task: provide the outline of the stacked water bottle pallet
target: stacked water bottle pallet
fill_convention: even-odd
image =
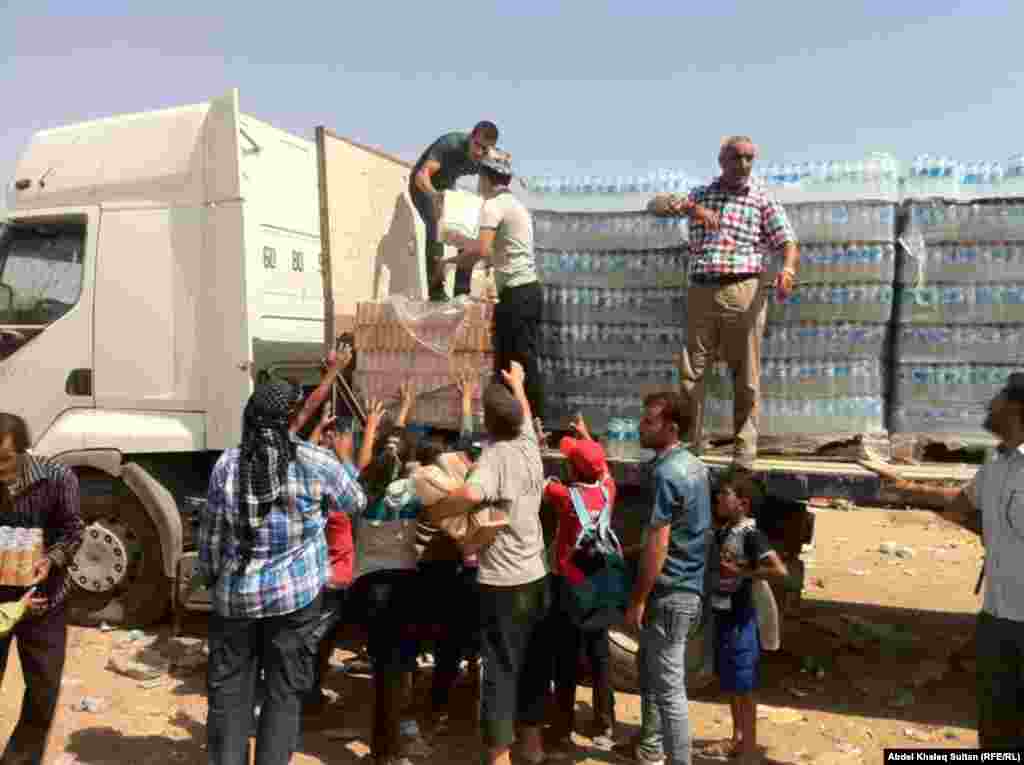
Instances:
[[[385,301],[362,303],[357,306],[355,336],[358,353],[356,381],[366,396],[393,404],[397,401],[400,383],[411,380],[417,393],[417,402],[412,418],[416,424],[458,429],[461,423],[461,398],[456,385],[458,376],[467,373],[485,383],[492,372],[491,327],[493,305],[486,302],[462,302],[440,305],[391,298]],[[480,414],[479,386],[473,410]]]
[[[901,456],[915,456],[930,443],[953,445],[988,445],[995,442],[982,426],[988,402],[1024,359],[1024,201],[994,200],[958,203],[936,200],[908,202],[906,229],[903,238],[905,246],[897,276],[895,364],[891,406],[891,425],[894,447]]]
[[[860,456],[889,454],[884,418],[885,372],[884,361],[893,306],[893,281],[896,264],[896,206],[894,201],[864,199],[851,202],[796,201],[785,206],[802,246],[798,286],[786,299],[779,299],[774,289],[769,289],[768,321],[762,349],[760,451],[786,454],[825,453]],[[733,389],[730,373],[719,363],[708,377],[704,432],[715,440],[732,435]],[[781,264],[778,258],[771,263],[768,278],[773,279]]]
[[[636,213],[568,213],[534,210],[538,265],[544,286],[544,318],[541,329],[541,365],[546,387],[545,422],[554,428],[564,427],[575,412],[582,412],[595,430],[608,432],[612,457],[636,456],[640,452],[638,426],[644,393],[677,386],[677,372],[672,359],[684,340],[686,272],[685,224]]]

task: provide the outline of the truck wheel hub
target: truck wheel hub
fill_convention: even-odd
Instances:
[[[98,593],[108,592],[116,588],[125,578],[128,567],[128,562],[125,545],[116,533],[98,523],[93,523],[85,531],[83,542],[70,567],[71,576],[76,585],[87,591]]]

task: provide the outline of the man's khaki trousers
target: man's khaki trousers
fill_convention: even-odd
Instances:
[[[730,367],[734,388],[734,462],[750,468],[757,454],[758,422],[760,392],[761,346],[766,321],[768,292],[771,286],[766,274],[740,280],[721,283],[691,283],[688,290],[687,317],[687,345],[680,357],[680,376],[682,392],[690,401],[693,420],[690,441],[698,452],[703,447],[704,377],[707,368],[719,358]]]

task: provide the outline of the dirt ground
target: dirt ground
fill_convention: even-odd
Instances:
[[[763,657],[758,734],[767,759],[787,763],[877,763],[884,747],[976,747],[972,631],[979,600],[973,593],[982,551],[974,536],[925,512],[863,510],[852,512],[818,511],[814,546],[803,554],[807,567],[805,599],[800,613],[787,619],[782,650]],[[71,632],[62,694],[46,763],[131,763],[138,765],[205,762],[205,680],[201,618],[187,625],[187,638],[168,647],[168,627],[145,634],[73,628]],[[353,763],[365,756],[372,691],[368,679],[336,670],[327,684],[340,698],[325,716],[307,722],[295,764]],[[472,719],[474,700],[470,687],[457,688],[450,732],[434,741],[435,753],[429,761],[468,765],[479,761]],[[700,755],[700,746],[731,734],[728,704],[713,685],[693,695],[690,709],[696,764],[716,761]],[[0,740],[5,740],[14,726],[23,687],[18,663],[13,653],[0,701]],[[639,724],[640,704],[636,695],[618,694],[619,736],[631,736]],[[589,741],[579,736],[577,762],[591,764],[615,762],[615,756],[588,748]],[[582,687],[578,695],[580,722],[589,719],[590,688]],[[354,728],[359,738],[347,741],[331,737],[339,728]]]

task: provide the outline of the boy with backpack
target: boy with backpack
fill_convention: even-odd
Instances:
[[[593,573],[587,559],[592,556],[592,548],[610,545],[621,555],[621,549],[610,528],[611,512],[616,498],[616,484],[609,473],[604,451],[601,444],[591,438],[582,417],[578,416],[573,426],[580,438],[564,437],[559,448],[567,460],[570,482],[566,485],[553,478],[547,483],[544,498],[557,513],[558,525],[553,565],[555,602],[551,627],[554,647],[556,710],[547,745],[550,754],[571,749],[571,734],[574,728],[576,690],[581,649],[586,650],[593,676],[593,698],[594,722],[589,732],[595,747],[610,752],[614,742],[614,696],[610,681],[608,619],[597,618],[588,621],[581,612],[577,588],[585,586],[588,575]]]
[[[715,667],[722,691],[729,695],[733,727],[732,740],[713,743],[705,753],[711,755],[735,757],[747,762],[757,761],[756,719],[757,711],[753,693],[758,684],[761,641],[754,591],[754,579],[784,578],[787,574],[786,566],[757,527],[753,517],[762,505],[763,494],[757,483],[748,475],[736,472],[724,476],[720,482],[715,507],[716,539],[719,552],[718,579],[711,593],[711,607],[714,611],[715,633]]]

